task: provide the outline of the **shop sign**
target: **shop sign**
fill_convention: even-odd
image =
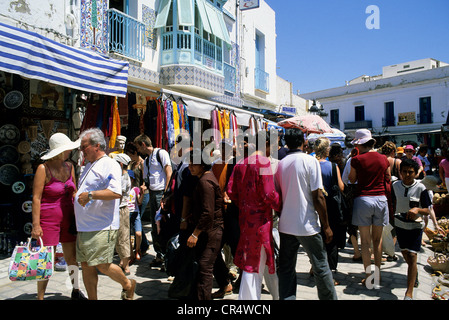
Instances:
[[[241,0],[240,3],[240,10],[245,10],[257,8],[259,7],[259,0]]]
[[[294,107],[287,107],[283,106],[282,108],[282,112],[285,113],[292,114],[296,114],[296,108]]]
[[[398,113],[398,126],[403,125],[411,125],[416,124],[416,113],[414,112],[408,112],[404,113]]]

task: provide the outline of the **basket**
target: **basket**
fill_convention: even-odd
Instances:
[[[435,252],[442,252],[446,250],[447,246],[447,242],[444,241],[440,242],[436,242],[432,241],[430,242]]]
[[[449,272],[449,257],[446,256],[441,254],[438,254],[434,257],[429,257],[427,260],[428,264],[431,266],[434,271],[439,271],[445,273]]]

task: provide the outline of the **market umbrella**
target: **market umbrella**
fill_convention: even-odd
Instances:
[[[319,133],[317,134],[326,133],[333,133],[332,129],[320,116],[316,115],[306,115],[302,116],[295,116],[291,118],[280,121],[278,125],[284,128],[297,128],[308,134],[313,133]]]
[[[343,147],[341,148],[345,148],[345,142],[346,134],[345,134],[341,131],[335,128],[332,128],[332,133],[323,133],[317,134],[319,133],[313,133],[308,135],[307,138],[309,141],[313,141],[321,137],[325,137],[329,139],[331,143],[338,143]]]

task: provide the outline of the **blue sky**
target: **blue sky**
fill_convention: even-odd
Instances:
[[[280,77],[292,83],[294,92],[304,93],[342,86],[348,81],[362,75],[378,75],[382,73],[382,67],[394,64],[427,58],[432,58],[449,63],[449,0],[264,0],[276,13],[277,53],[277,72]],[[368,29],[365,24],[372,14],[365,11],[370,4],[379,7],[379,29]]]

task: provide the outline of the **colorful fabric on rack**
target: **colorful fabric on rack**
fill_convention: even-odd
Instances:
[[[188,115],[187,109],[186,105],[183,105],[184,125],[184,129],[187,130],[192,136],[192,132],[190,132],[190,127]]]
[[[221,140],[220,132],[219,128],[219,124],[218,111],[219,110],[215,109],[211,111],[211,129],[213,129],[213,139],[215,143],[217,146],[218,148],[218,144]]]
[[[112,118],[111,133],[109,143],[109,148],[114,148],[115,146],[117,136],[121,134],[121,128],[120,117],[118,107],[118,102],[117,97],[114,97],[112,107],[112,111],[111,120]]]
[[[223,122],[224,138],[228,139],[229,137],[230,139],[230,129],[231,131],[230,124],[230,120],[229,115],[231,114],[227,111],[223,111],[223,119],[222,117]]]
[[[224,137],[223,130],[223,124],[222,113],[221,111],[217,111],[217,117],[218,127],[220,134],[221,139],[220,139],[219,143]]]
[[[173,113],[173,120],[174,130],[174,134],[175,140],[178,135],[179,135],[180,131],[179,120],[180,122],[179,115],[178,106],[177,102],[173,101],[172,103]]]
[[[230,122],[232,133],[232,142],[234,146],[237,140],[238,130],[237,122],[237,118],[234,112],[231,112],[230,117]]]
[[[163,105],[162,105],[160,100],[158,100],[156,101],[157,105],[157,124],[156,137],[155,146],[158,148],[162,148],[163,127],[163,120],[162,111]]]
[[[165,104],[166,108],[165,111],[167,128],[167,135],[168,149],[170,149],[174,146],[175,138],[174,122],[173,115],[173,110],[175,102],[171,101],[172,100],[167,99]]]
[[[249,120],[249,125],[250,133],[251,135],[255,135],[257,131],[257,123],[254,117],[255,116],[251,116]]]

